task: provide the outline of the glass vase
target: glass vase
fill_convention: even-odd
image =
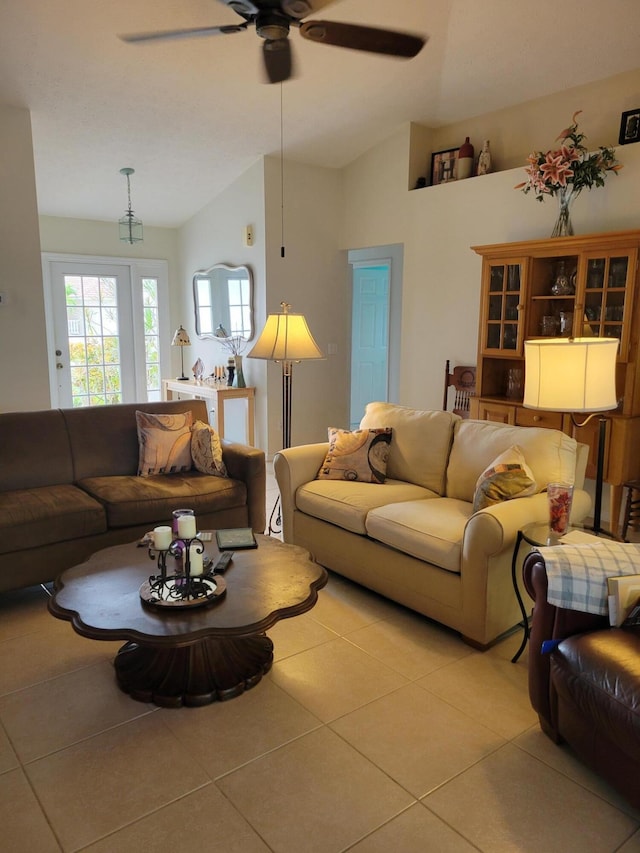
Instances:
[[[559,207],[558,217],[554,228],[550,237],[572,236],[574,232],[570,216],[571,208],[573,202],[579,193],[575,191],[570,185],[564,188],[560,188],[557,195]]]
[[[235,377],[233,382],[233,386],[239,388],[245,388],[246,384],[243,372],[243,368],[242,364],[243,358],[241,355],[235,355],[234,359],[235,363]]]

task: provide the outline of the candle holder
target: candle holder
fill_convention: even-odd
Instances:
[[[174,538],[167,549],[157,549],[150,544],[149,549],[149,558],[156,561],[158,573],[150,576],[141,586],[139,591],[141,599],[149,604],[161,607],[196,607],[205,605],[219,598],[226,590],[226,584],[223,578],[213,575],[210,571],[213,565],[212,561],[204,557],[205,545],[199,537],[189,538]],[[169,571],[167,565],[168,556],[174,558],[174,572]]]

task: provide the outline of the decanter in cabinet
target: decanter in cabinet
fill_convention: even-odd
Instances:
[[[640,313],[637,303],[640,232],[636,230],[474,247],[474,251],[483,257],[477,371],[477,397],[472,401],[471,416],[518,425],[560,428],[591,447],[587,476],[594,477],[598,430],[574,428],[569,414],[538,412],[521,406],[525,373],[524,341],[537,337],[584,336],[614,337],[620,340],[616,373],[619,407],[611,414],[605,462],[605,480],[612,486],[611,517],[618,519],[623,481],[640,478],[640,374],[637,366]]]

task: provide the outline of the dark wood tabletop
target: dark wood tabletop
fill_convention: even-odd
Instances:
[[[304,548],[283,543],[271,537],[257,535],[258,548],[236,551],[224,578],[227,589],[223,596],[201,607],[169,610],[144,603],[139,596],[140,585],[157,571],[147,549],[131,544],[113,547],[98,552],[84,563],[63,572],[56,582],[56,590],[49,602],[50,613],[59,618],[69,620],[79,634],[93,639],[112,640],[122,639],[150,645],[174,647],[208,637],[245,637],[264,632],[280,619],[296,615],[310,609],[316,601],[317,593],[327,582],[327,572],[312,560]],[[215,560],[219,554],[215,541],[206,543],[205,553]]]

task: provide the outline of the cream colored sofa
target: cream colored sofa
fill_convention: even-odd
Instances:
[[[420,411],[385,403],[369,403],[360,426],[364,428],[393,427],[385,484],[315,479],[327,451],[328,443],[292,447],[275,454],[274,469],[281,496],[284,541],[306,547],[320,564],[456,630],[472,645],[484,649],[521,620],[511,578],[512,555],[518,530],[530,522],[548,521],[546,483],[563,480],[575,483],[572,523],[587,516],[592,502],[583,487],[587,448],[560,431],[538,428],[513,427],[486,421],[465,420],[445,411]],[[473,497],[477,478],[497,456],[517,444],[534,474],[538,492],[530,497],[512,499],[473,513]]]

